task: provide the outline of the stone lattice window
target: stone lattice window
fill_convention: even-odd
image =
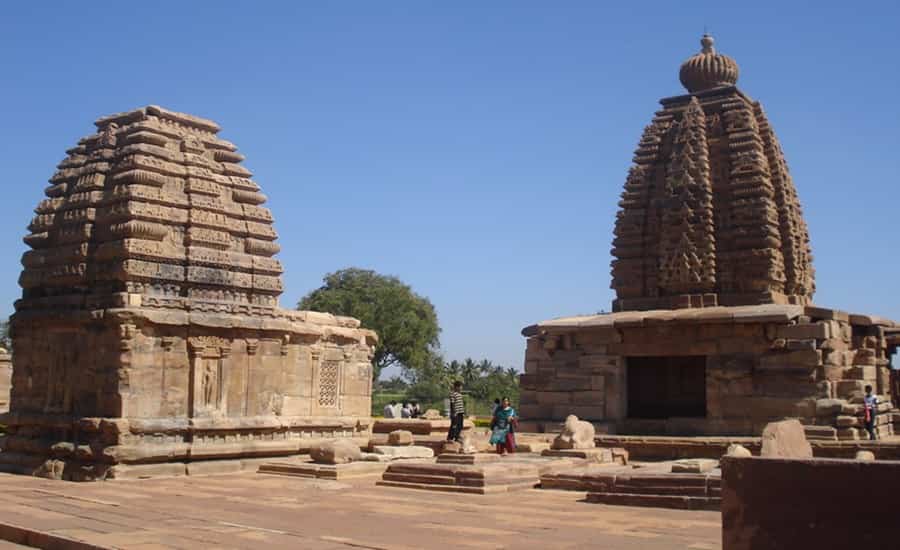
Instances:
[[[319,384],[318,405],[325,407],[338,407],[340,362],[332,360],[327,360],[322,362],[319,375]]]

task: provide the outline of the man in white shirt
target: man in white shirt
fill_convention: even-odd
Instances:
[[[394,418],[398,417],[396,406],[397,405],[396,401],[392,401],[385,405],[383,410],[383,414],[384,418]]]

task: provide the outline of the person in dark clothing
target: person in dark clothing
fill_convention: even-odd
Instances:
[[[871,393],[873,389],[871,385],[866,385],[865,390],[866,394],[864,398],[864,426],[869,435],[869,439],[872,440],[878,439],[875,432],[875,422],[877,411],[878,401],[877,397]]]
[[[463,426],[465,412],[463,396],[461,392],[462,384],[460,381],[455,381],[449,396],[450,406],[450,414],[451,424],[447,438],[448,441],[460,441],[460,436]]]

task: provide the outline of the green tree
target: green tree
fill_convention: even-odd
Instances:
[[[407,372],[426,368],[433,356],[433,351],[437,346],[440,329],[434,307],[428,299],[417,294],[406,284],[395,277],[382,275],[370,270],[347,268],[325,276],[323,286],[304,297],[298,304],[298,309],[316,311],[354,317],[360,320],[363,327],[373,330],[378,333],[378,342],[372,362],[374,378],[377,381],[383,369],[392,365],[399,365]]]

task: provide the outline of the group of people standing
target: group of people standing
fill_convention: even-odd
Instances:
[[[384,418],[418,418],[422,413],[417,401],[403,402],[402,406],[396,401],[391,401],[383,408],[383,414]]]
[[[491,432],[490,443],[496,446],[497,453],[502,455],[514,453],[516,445],[514,436],[518,421],[517,413],[511,405],[508,397],[496,399],[492,408]],[[448,441],[460,441],[465,415],[465,409],[461,382],[455,382],[449,395],[449,414],[451,423],[447,438]]]

